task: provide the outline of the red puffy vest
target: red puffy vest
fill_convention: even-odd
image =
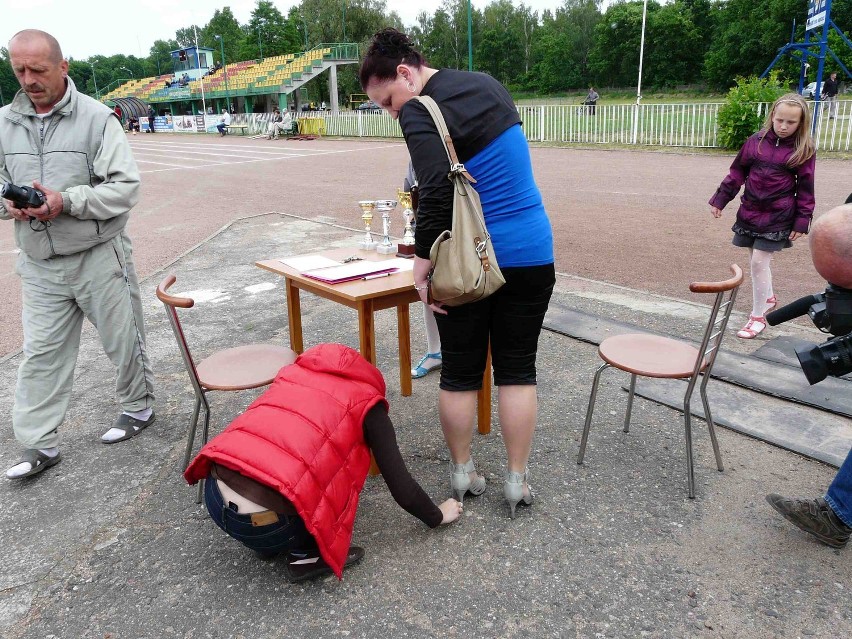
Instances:
[[[227,467],[278,491],[293,504],[318,544],[321,555],[339,578],[348,552],[359,498],[370,465],[370,452],[364,440],[363,421],[367,412],[381,401],[387,409],[384,380],[379,370],[351,348],[338,344],[322,344],[305,351],[292,365],[282,368],[272,385],[221,433],[203,447],[183,474],[191,484],[207,477],[211,462]]]

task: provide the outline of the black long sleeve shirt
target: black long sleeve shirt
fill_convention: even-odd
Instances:
[[[441,110],[460,162],[464,163],[481,151],[502,133],[521,121],[510,94],[498,81],[486,74],[443,69],[433,75],[422,89],[421,94],[433,98]],[[453,191],[448,176],[449,162],[444,144],[426,107],[416,100],[405,102],[400,111],[399,120],[417,177],[419,192],[419,203],[415,236],[415,252],[418,257],[428,259],[431,247],[438,235],[452,226]]]

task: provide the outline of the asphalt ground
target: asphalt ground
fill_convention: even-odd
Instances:
[[[407,152],[402,141],[368,140],[267,141],[235,137],[141,134],[130,138],[143,178],[141,201],[134,209],[129,226],[138,273],[151,274],[230,221],[256,213],[279,212],[361,228],[358,200],[393,198],[407,168]],[[735,207],[732,203],[721,220],[712,219],[706,203],[726,173],[732,157],[728,154],[689,154],[680,152],[588,150],[569,148],[532,148],[535,174],[554,228],[557,269],[561,272],[677,297],[687,296],[687,282],[705,278],[707,271],[735,261],[746,267],[746,251],[730,245]],[[20,288],[13,270],[16,255],[11,222],[0,223],[0,291],[0,357],[21,348]],[[806,242],[799,242],[792,250],[785,251],[772,263],[776,292],[782,303],[825,288],[812,268]],[[847,162],[821,158],[817,164],[817,215],[843,202],[852,189]],[[747,311],[751,293],[748,285],[743,288],[738,308]],[[401,235],[401,216],[397,217],[395,231]]]
[[[496,409],[492,434],[474,438],[474,457],[490,484],[484,496],[468,499],[462,521],[432,532],[395,506],[380,477],[367,480],[352,542],[365,547],[368,556],[339,582],[332,577],[300,585],[286,583],[280,562],[262,562],[216,528],[182,480],[179,469],[193,395],[154,286],[167,272],[177,275],[176,291],[195,296],[197,305],[182,315],[196,356],[248,340],[287,343],[286,313],[281,280],[253,266],[254,260],[309,252],[328,246],[355,246],[360,235],[357,199],[392,197],[406,153],[400,144],[324,141],[260,144],[259,148],[302,149],[303,155],[251,161],[258,174],[279,161],[284,169],[257,180],[239,176],[250,161],[200,168],[167,168],[144,174],[144,196],[133,221],[148,337],[157,379],[158,423],[131,441],[104,448],[97,439],[116,415],[113,372],[90,327],[84,330],[72,404],[63,429],[63,463],[29,482],[0,482],[0,543],[4,556],[0,580],[0,636],[6,637],[478,637],[843,637],[852,632],[849,551],[830,551],[783,521],[762,500],[767,492],[817,496],[829,484],[835,469],[723,429],[718,432],[726,471],[717,473],[703,422],[695,425],[697,500],[687,499],[681,413],[637,398],[630,434],[620,431],[626,397],[618,374],[604,376],[585,465],[575,463],[592,374],[599,361],[594,347],[553,332],[543,332],[539,355],[540,415],[530,470],[538,501],[511,521],[499,490],[505,461]],[[535,149],[537,176],[550,175],[551,187],[542,186],[556,228],[559,276],[553,303],[683,337],[696,337],[706,313],[706,299],[684,293],[690,279],[722,278],[738,252],[727,245],[682,253],[625,241],[609,260],[586,251],[584,261],[564,245],[580,247],[587,237],[618,236],[621,224],[590,224],[584,180],[555,187],[552,158],[560,158],[563,182],[574,164],[593,156],[604,174],[622,153]],[[401,398],[395,364],[395,313],[386,310],[377,316],[377,352],[404,458],[413,474],[437,501],[448,497],[446,452],[438,425],[436,376],[415,381],[413,397]],[[302,304],[306,345],[332,340],[358,346],[353,311],[306,295]],[[0,362],[0,464],[4,469],[18,458],[9,420],[18,355]],[[625,173],[656,163],[716,162],[721,168],[708,184],[720,180],[729,158],[639,153]],[[254,393],[212,395],[214,433],[253,399]],[[646,263],[654,263],[652,279],[664,292],[590,276],[612,269],[641,278]],[[803,260],[789,298],[823,287]],[[728,238],[701,203],[687,212],[694,226]],[[813,327],[790,323],[771,332],[822,342]],[[412,311],[412,340],[415,357],[424,344],[419,314]],[[250,145],[249,140],[191,140],[209,149]],[[624,177],[620,195],[596,194],[612,213],[629,191]],[[311,173],[303,164],[341,162],[339,174]],[[728,336],[723,348],[747,353],[758,345]],[[779,258],[779,266],[808,257],[805,244]],[[172,145],[186,141],[156,138],[143,144]],[[315,148],[326,152],[323,160],[306,155]],[[776,401],[778,419],[783,419],[786,402]],[[664,202],[648,183],[643,193]],[[176,149],[164,160],[179,161]]]

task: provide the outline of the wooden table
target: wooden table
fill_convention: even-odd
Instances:
[[[300,289],[356,310],[358,319],[360,353],[372,364],[377,364],[374,315],[376,311],[393,308],[397,310],[400,388],[402,396],[410,396],[412,392],[409,304],[421,301],[413,286],[413,271],[398,272],[385,277],[334,284],[330,284],[309,278],[278,260],[256,261],[256,266],[271,272],[284,276],[287,305],[290,347],[298,353],[304,352],[301,311]],[[490,433],[491,413],[491,378],[489,353],[482,388],[478,394],[477,424],[480,434]],[[381,255],[373,251],[365,251],[354,247],[315,252],[320,255],[339,261],[351,255],[374,261],[393,259],[395,255]]]

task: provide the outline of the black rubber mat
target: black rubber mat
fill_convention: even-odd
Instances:
[[[852,383],[846,380],[830,377],[814,386],[810,386],[799,367],[786,365],[758,357],[732,353],[723,349],[718,356],[712,373],[713,377],[765,394],[821,409],[836,414],[852,417]],[[606,337],[622,333],[639,332],[652,332],[633,325],[577,311],[562,305],[552,303],[545,319],[544,327],[548,330],[597,345]]]

